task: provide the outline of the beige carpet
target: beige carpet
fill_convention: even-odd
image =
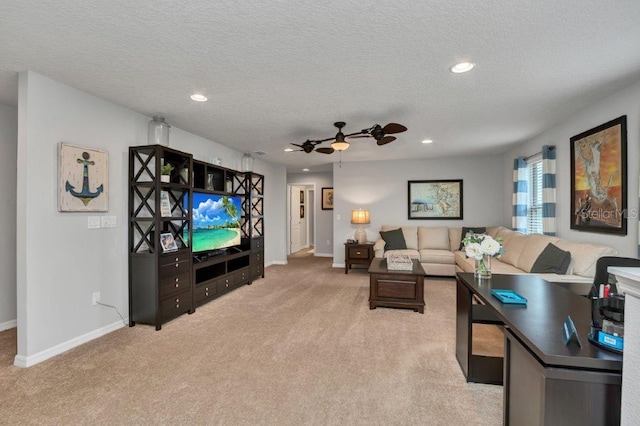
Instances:
[[[283,425],[316,424],[320,425],[349,424],[501,425],[502,421],[502,386],[466,384],[455,358],[455,282],[451,280],[427,280],[425,286],[425,315],[402,309],[368,309],[368,276],[364,268],[345,275],[343,269],[331,268],[331,258],[289,258],[289,265],[267,267],[267,277],[245,286],[165,325],[159,333],[149,326],[126,327],[26,370],[14,367],[15,329],[0,333],[0,424],[270,424]],[[495,327],[486,331],[483,341],[500,344],[500,334]]]

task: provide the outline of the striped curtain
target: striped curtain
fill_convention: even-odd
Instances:
[[[543,202],[542,209],[542,218],[543,234],[551,236],[555,236],[556,232],[556,152],[555,146],[544,145],[542,149],[542,174],[543,172],[542,189]]]
[[[518,232],[525,233],[527,224],[528,187],[527,180],[527,165],[524,157],[519,157],[514,160],[513,181],[513,195],[512,202],[513,206],[512,223],[512,228]]]

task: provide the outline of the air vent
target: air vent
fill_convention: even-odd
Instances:
[[[259,155],[266,155],[266,152],[264,151],[258,150],[260,151],[253,151],[254,154]]]

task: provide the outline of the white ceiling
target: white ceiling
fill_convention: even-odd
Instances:
[[[437,157],[480,152],[503,152],[508,146],[536,135],[610,93],[640,79],[640,0],[482,0],[378,1],[356,0],[241,1],[61,0],[0,0],[0,103],[17,105],[17,71],[30,70],[150,116],[159,113],[171,124],[240,151],[265,151],[264,160],[284,164],[292,171],[338,161],[339,154],[283,153],[289,143],[329,137],[336,133],[333,121],[347,121],[345,133],[358,131],[377,123],[399,122],[410,129],[389,145],[378,147],[373,139],[357,139],[342,155],[342,161]],[[472,72],[456,76],[447,69],[462,59],[478,64]],[[205,93],[211,100],[201,105],[188,99],[191,92]],[[434,139],[432,146],[419,143],[425,137]]]

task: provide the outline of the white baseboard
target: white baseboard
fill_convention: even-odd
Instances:
[[[286,259],[285,261],[272,261],[267,264],[265,264],[265,268],[266,267],[273,265],[286,265],[287,263]]]
[[[14,365],[23,368],[30,367],[69,350],[114,331],[125,326],[121,320],[118,321],[101,328],[82,335],[30,356],[16,355],[14,359]]]
[[[334,268],[343,268],[345,267],[345,263],[333,263],[332,266]]]
[[[2,323],[0,323],[0,332],[3,331],[13,328],[15,328],[17,325],[17,320],[15,319]]]
[[[314,256],[317,257],[333,257],[333,254],[331,253],[314,253]]]

